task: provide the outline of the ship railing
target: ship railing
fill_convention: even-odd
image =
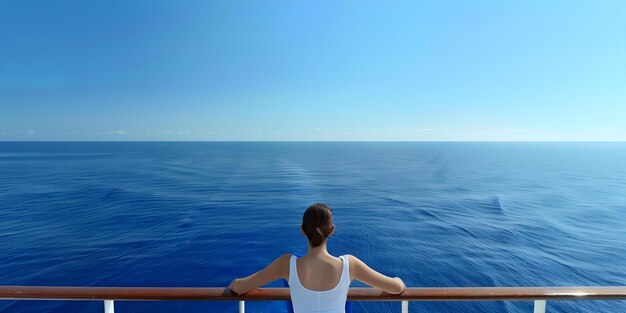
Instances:
[[[151,300],[190,300],[213,301],[238,301],[239,312],[245,312],[245,301],[290,300],[289,288],[259,288],[242,295],[235,295],[227,288],[164,287],[84,287],[62,286],[0,286],[0,300],[81,300],[104,301],[104,313],[114,313],[114,301]],[[546,313],[547,300],[615,300],[626,299],[626,286],[577,286],[573,287],[449,287],[427,288],[408,288],[401,294],[390,294],[376,288],[350,288],[347,301],[397,301],[401,303],[400,308],[402,313],[408,313],[408,307],[409,301],[530,301],[534,301],[534,313]]]

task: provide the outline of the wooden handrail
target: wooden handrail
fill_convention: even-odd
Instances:
[[[51,286],[0,286],[0,300],[14,299],[19,300],[52,300],[142,300],[245,300],[290,300],[289,288],[260,288],[239,296],[233,295],[228,288],[162,287],[85,287]],[[626,299],[626,286],[576,286],[574,287],[469,287],[409,288],[401,294],[397,295],[387,293],[378,289],[370,288],[350,288],[348,295],[348,300],[370,301],[383,301],[470,300],[568,300]]]

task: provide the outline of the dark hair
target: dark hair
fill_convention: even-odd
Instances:
[[[316,247],[322,244],[334,229],[334,225],[332,221],[332,209],[324,204],[320,203],[315,203],[308,207],[303,216],[302,227],[312,247]]]

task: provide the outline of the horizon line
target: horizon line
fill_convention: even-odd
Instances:
[[[570,142],[572,143],[583,142],[626,143],[626,140],[0,140],[0,143],[9,142],[19,142],[23,143],[30,142],[35,142],[39,143],[44,142],[459,142],[457,143],[466,142],[506,142],[510,143],[519,142]]]

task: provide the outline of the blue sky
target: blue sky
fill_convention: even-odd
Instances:
[[[0,1],[0,140],[621,140],[626,138],[626,1],[310,1]]]

